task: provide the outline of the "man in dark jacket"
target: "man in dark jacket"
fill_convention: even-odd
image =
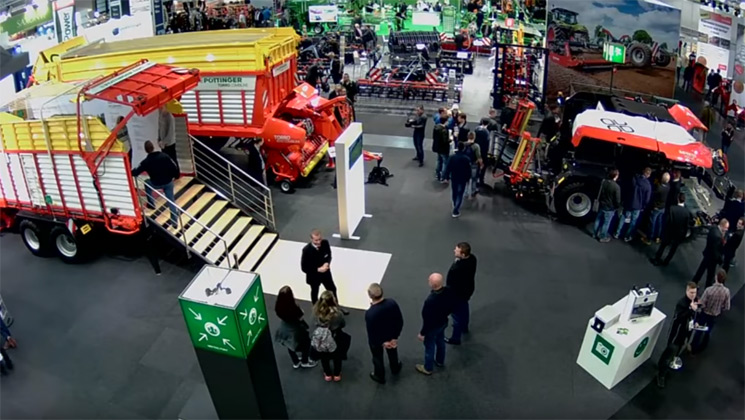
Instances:
[[[328,241],[323,238],[320,230],[314,229],[310,233],[311,241],[302,249],[301,264],[301,269],[306,275],[306,282],[311,288],[311,301],[314,306],[318,299],[320,285],[323,285],[325,289],[333,293],[338,303],[337,290],[330,269],[330,263],[332,259],[332,253]],[[342,309],[343,314],[348,314],[348,311]]]
[[[419,161],[419,167],[423,167],[424,153],[423,144],[424,140],[424,136],[427,119],[425,115],[423,106],[417,106],[415,109],[415,115],[407,121],[407,126],[414,129],[413,132],[413,140],[416,156],[411,160]]]
[[[450,338],[446,338],[445,341],[450,344],[457,345],[461,344],[461,335],[468,332],[470,314],[469,301],[475,290],[475,278],[477,266],[477,259],[471,252],[470,244],[466,242],[462,242],[457,244],[454,250],[455,259],[448,272],[446,282],[447,287],[451,289],[453,300],[453,311],[452,315],[453,323],[453,330]]]
[[[678,204],[672,207],[666,211],[663,226],[663,231],[660,245],[655,256],[651,261],[654,265],[659,265],[668,266],[678,247],[686,238],[689,229],[693,222],[693,217],[689,210],[685,207],[685,194],[679,193],[677,197]],[[667,257],[662,259],[664,251],[669,246],[670,248]]]
[[[385,383],[384,348],[387,353],[392,373],[396,374],[400,372],[402,365],[398,357],[397,342],[403,327],[403,316],[397,303],[392,299],[383,298],[383,288],[377,283],[372,283],[368,288],[368,295],[371,301],[371,307],[365,312],[365,319],[369,344],[373,359],[374,371],[370,373],[371,379],[382,384]]]
[[[681,170],[674,169],[671,173],[671,177],[670,186],[666,202],[666,210],[674,206],[678,205],[678,196],[682,191],[682,187]]]
[[[170,156],[163,152],[159,151],[155,151],[152,141],[146,141],[144,145],[147,156],[138,167],[132,170],[132,175],[136,177],[146,171],[150,179],[145,180],[146,188],[147,205],[151,209],[155,209],[155,201],[150,190],[162,190],[168,201],[168,205],[170,210],[170,223],[174,228],[178,228],[178,217],[179,213],[178,208],[175,203],[174,186],[174,179],[178,177],[178,168]]]
[[[466,114],[461,112],[457,115],[456,120],[456,125],[454,129],[454,135],[458,142],[462,142],[466,143],[468,140],[469,129],[467,127],[467,118]]]
[[[478,180],[478,185],[483,187],[487,165],[490,142],[490,136],[489,127],[492,121],[487,118],[483,118],[480,122],[480,126],[475,131],[475,141],[478,145],[480,150],[483,165],[479,168]]]
[[[736,228],[738,220],[745,215],[745,204],[743,201],[743,190],[736,190],[732,198],[726,201],[722,209],[719,213],[719,217],[729,220],[730,230],[734,231]]]
[[[651,174],[651,168],[645,168],[642,174],[638,174],[632,180],[631,189],[626,195],[625,199],[624,212],[622,218],[619,222],[618,227],[614,236],[617,240],[621,235],[624,225],[629,224],[624,239],[625,242],[630,242],[633,238],[640,213],[647,205],[651,198],[651,186],[648,179]]]
[[[460,208],[462,204],[466,189],[467,184],[471,177],[471,162],[465,153],[465,143],[459,141],[457,151],[454,155],[450,157],[447,165],[445,171],[444,179],[449,179],[451,183],[451,195],[453,207],[452,217],[456,218],[460,216]]]
[[[253,179],[266,186],[266,175],[265,160],[261,150],[264,143],[263,138],[254,139],[247,147],[248,155],[248,159],[247,172]]]
[[[696,283],[689,282],[686,286],[685,294],[677,303],[675,307],[671,328],[666,348],[659,360],[658,364],[657,385],[661,388],[665,387],[666,378],[670,369],[670,363],[675,356],[680,353],[681,347],[685,344],[690,332],[688,328],[689,321],[694,317],[695,313],[698,309],[697,288]]]
[[[723,250],[724,256],[722,267],[726,272],[728,272],[734,258],[737,250],[742,242],[745,231],[745,217],[741,217],[736,224],[736,230],[730,233]]]
[[[621,191],[616,181],[619,175],[619,171],[616,168],[609,170],[607,178],[602,181],[598,195],[598,212],[594,223],[593,236],[601,242],[606,243],[610,241],[608,233],[609,228],[615,214],[621,206]]]
[[[650,213],[649,227],[646,236],[641,240],[648,245],[653,241],[660,243],[660,237],[662,229],[662,223],[669,192],[670,188],[669,184],[670,176],[666,171],[661,177],[658,184],[654,188]]]
[[[448,120],[447,112],[444,108],[440,108],[437,120],[434,127],[432,136],[433,140],[432,151],[437,154],[437,164],[435,170],[435,174],[438,181],[446,182],[445,178],[443,177],[450,153],[450,136],[446,124]]]
[[[434,364],[440,367],[444,366],[446,349],[445,338],[444,333],[448,323],[448,317],[452,312],[453,305],[450,290],[443,285],[443,276],[439,273],[434,273],[430,275],[428,280],[431,291],[424,303],[422,310],[422,327],[418,335],[418,339],[424,343],[425,351],[425,359],[424,364],[416,364],[416,370],[425,375],[431,375],[434,369]]]
[[[709,230],[706,241],[706,246],[702,253],[703,257],[697,271],[694,275],[692,281],[698,284],[704,273],[707,273],[705,288],[713,285],[717,269],[717,265],[722,263],[723,257],[724,246],[726,239],[726,233],[729,227],[729,222],[725,219],[721,219],[717,226],[712,226]]]

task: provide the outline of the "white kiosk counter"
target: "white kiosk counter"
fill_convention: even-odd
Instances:
[[[585,335],[578,356],[577,363],[609,390],[620,382],[650,357],[658,339],[666,316],[654,307],[650,316],[641,318],[631,321],[623,317],[609,327],[604,328],[601,334],[593,329],[594,317],[588,321]],[[623,314],[628,296],[611,305],[619,314]]]

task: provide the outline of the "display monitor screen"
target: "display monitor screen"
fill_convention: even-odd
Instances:
[[[359,159],[362,154],[363,150],[363,136],[361,132],[357,139],[351,144],[349,151],[349,169],[351,170],[352,168]]]

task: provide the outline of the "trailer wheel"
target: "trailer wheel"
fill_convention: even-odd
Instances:
[[[54,245],[57,254],[62,261],[66,263],[79,263],[82,259],[82,251],[78,242],[74,237],[65,227],[57,226],[52,229],[50,236]]]
[[[581,225],[590,222],[593,216],[592,207],[593,198],[597,195],[597,190],[583,181],[578,181],[569,184],[560,189],[555,196],[555,208],[559,218],[568,223]]]
[[[49,238],[47,232],[41,229],[37,224],[30,220],[22,220],[19,226],[19,230],[23,241],[25,245],[32,254],[36,256],[45,256],[49,255]]]
[[[628,51],[629,56],[631,62],[634,67],[639,67],[641,68],[648,67],[651,63],[652,56],[650,47],[644,44],[637,42],[631,44]]]
[[[293,192],[294,188],[292,184],[289,180],[285,179],[280,182],[280,190],[284,193],[289,194]]]

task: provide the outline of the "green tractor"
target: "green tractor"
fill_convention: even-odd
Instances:
[[[577,17],[579,13],[561,8],[552,8],[547,16],[548,23],[547,30],[547,41],[550,43],[555,41],[559,42],[568,41],[583,45],[587,45],[590,40],[588,31],[586,27],[578,23]]]

